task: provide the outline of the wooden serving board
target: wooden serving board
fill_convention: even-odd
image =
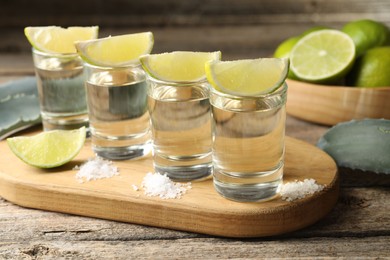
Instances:
[[[145,196],[142,190],[136,191],[132,188],[132,184],[140,186],[144,176],[153,169],[151,156],[141,160],[113,162],[119,169],[120,175],[111,178],[81,183],[75,178],[76,172],[73,168],[94,157],[89,139],[80,153],[72,162],[56,169],[46,170],[32,167],[19,160],[10,150],[5,141],[0,142],[0,196],[9,201],[25,207],[119,221],[228,237],[256,237],[276,235],[301,229],[314,223],[326,215],[334,206],[338,197],[338,177],[336,164],[328,155],[314,146],[292,138],[286,137],[285,182],[313,178],[320,184],[327,185],[324,190],[308,197],[291,202],[286,202],[279,197],[270,201],[258,203],[242,203],[230,201],[217,194],[213,187],[211,178],[204,181],[192,182],[192,188],[180,199],[163,199]]]

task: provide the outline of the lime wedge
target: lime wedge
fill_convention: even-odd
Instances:
[[[149,54],[153,48],[154,42],[153,34],[150,32],[143,32],[141,33],[130,34],[108,37],[94,40],[77,42],[76,45],[77,50],[81,57],[87,62],[94,65],[101,66],[115,67],[126,66],[139,63],[139,57],[142,55]]]
[[[142,56],[140,59],[142,66],[147,73],[154,78],[165,81],[186,82],[194,82],[205,78],[205,62],[213,60],[219,60],[221,57],[221,51],[211,52],[201,52],[179,51],[167,53],[155,54]]]
[[[8,138],[7,141],[8,145],[14,154],[23,161],[28,164],[40,168],[51,168],[60,166],[72,160],[80,151],[85,141],[86,135],[86,130],[84,126],[82,128],[74,130],[56,130],[43,132],[34,136],[24,136]]]
[[[98,26],[86,27],[72,27],[64,28],[56,26],[43,26],[41,27],[26,27],[24,30],[25,35],[32,46],[36,49],[43,52],[52,53],[62,53],[60,54],[77,53],[73,42],[77,41],[88,40],[97,38],[98,32]]]
[[[273,92],[277,88],[282,85],[288,75],[289,61],[287,58],[261,58],[257,59],[253,59],[230,61],[217,61],[207,62],[205,66],[207,79],[214,88],[219,91],[224,93],[242,96],[254,96]]]
[[[331,83],[337,81],[347,73],[352,66],[355,58],[355,45],[351,38],[346,34],[337,30],[333,30],[327,29],[313,32],[308,34],[298,41],[291,51],[290,56],[291,68],[294,74],[301,80],[312,82]]]

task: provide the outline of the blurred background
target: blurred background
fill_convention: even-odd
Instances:
[[[384,0],[143,0],[139,1],[127,0],[1,0],[0,17],[0,29],[2,37],[0,43],[0,71],[6,71],[9,63],[21,62],[20,71],[30,70],[29,63],[25,59],[31,59],[30,46],[23,33],[23,28],[27,26],[44,26],[48,25],[69,26],[76,25],[83,26],[98,25],[100,29],[99,37],[145,31],[153,31],[155,38],[154,53],[177,50],[210,51],[218,50],[222,51],[223,59],[250,58],[271,56],[277,45],[284,39],[301,33],[308,28],[318,25],[323,25],[338,29],[345,23],[352,20],[368,18],[383,22],[390,26],[390,0]],[[19,58],[14,58],[17,53]]]

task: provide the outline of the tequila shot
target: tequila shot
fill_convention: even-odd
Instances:
[[[212,173],[211,152],[211,119],[209,97],[209,83],[205,80],[184,83],[161,81],[148,76],[148,106],[151,119],[153,147],[153,158],[155,171],[166,175],[170,178],[177,181],[187,181],[206,178]]]
[[[95,153],[102,157],[115,160],[120,160],[140,158],[150,153],[151,149],[150,138],[150,122],[147,106],[147,97],[146,90],[145,73],[139,64],[122,67],[101,67],[85,63],[87,79],[85,84],[87,93],[88,109],[90,124],[90,129],[92,140],[92,147]]]
[[[44,130],[64,129],[65,130],[75,129],[84,126],[88,127],[88,118],[86,98],[86,94],[84,84],[85,75],[82,61],[78,54],[57,54],[41,52],[33,48],[32,50],[39,97],[42,121]]]
[[[285,106],[287,95],[287,87],[285,83],[272,93],[263,95],[246,97],[226,94],[211,88],[210,93],[210,100],[212,111],[213,149],[213,179],[215,190],[224,197],[233,200],[250,202],[267,200],[273,198],[279,191],[283,178],[285,125],[286,115]]]

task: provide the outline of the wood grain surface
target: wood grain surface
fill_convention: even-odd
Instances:
[[[0,196],[16,204],[27,207],[120,221],[228,237],[255,237],[277,235],[303,228],[314,223],[329,213],[336,203],[338,196],[338,181],[337,168],[333,160],[326,154],[314,146],[292,138],[287,137],[284,182],[312,178],[325,187],[323,191],[299,200],[288,202],[278,198],[263,203],[238,203],[227,200],[218,195],[213,188],[212,179],[192,183],[192,189],[180,199],[167,200],[147,197],[140,191],[134,191],[131,187],[132,183],[140,188],[143,177],[149,172],[153,172],[151,157],[141,160],[114,162],[120,170],[120,176],[81,184],[75,178],[74,164],[85,162],[93,156],[89,140],[74,162],[56,169],[45,170],[32,167],[23,163],[7,149],[5,140],[0,143],[0,149],[6,151],[1,158],[0,165]]]
[[[275,237],[242,239],[236,239],[217,237],[201,234],[120,222],[26,208],[18,206],[0,197],[0,259],[155,259],[157,255],[162,259],[221,259],[302,258],[309,259],[322,258],[333,259],[337,258],[362,259],[386,259],[390,257],[388,246],[390,239],[390,215],[389,192],[388,187],[355,185],[346,179],[342,184],[338,201],[332,211],[316,223],[306,228]],[[314,144],[330,127],[301,120],[287,115],[286,128],[286,135]],[[0,56],[0,67],[5,72],[1,73],[0,82],[18,78],[22,75],[12,74],[13,68],[28,68],[30,56],[6,54]],[[36,131],[40,130],[41,126],[37,126]],[[4,152],[1,148],[0,158]],[[19,133],[23,135],[31,131]]]
[[[322,258],[333,259],[337,258],[362,259],[387,259],[390,255],[388,245],[390,241],[390,215],[389,192],[387,187],[348,187],[342,186],[340,192],[340,196],[336,205],[331,212],[315,224],[297,231],[275,237],[243,239],[234,239],[210,236],[201,234],[120,222],[24,208],[0,198],[0,259],[131,259],[135,258],[146,259],[156,259],[156,255],[161,259],[222,259],[301,258],[309,259]],[[286,125],[286,134],[314,144],[329,127],[299,120],[288,115]]]
[[[2,37],[0,44],[0,52],[6,53],[29,54],[32,48],[24,36],[23,28],[27,26],[37,26],[48,25],[69,26],[78,25],[83,26],[100,25],[99,37],[145,31],[152,31],[155,36],[154,53],[179,50],[208,51],[221,50],[223,59],[252,58],[271,56],[279,43],[291,36],[299,35],[304,31],[316,25],[326,26],[338,29],[351,20],[368,18],[378,20],[390,26],[390,0],[373,0],[369,1],[359,0],[296,0],[258,0],[215,0],[211,1],[203,0],[177,0],[161,1],[157,0],[135,1],[114,0],[110,1],[98,0],[62,0],[52,1],[48,0],[34,1],[14,0],[2,2],[0,10],[0,30]]]
[[[359,182],[359,187],[345,178],[341,184],[340,195],[336,205],[330,213],[313,225],[283,235],[257,238],[227,238],[121,222],[26,208],[18,206],[0,197],[0,259],[220,259],[262,259],[266,258],[285,259],[390,259],[390,225],[390,195],[388,187],[363,185],[360,177]],[[197,50],[212,51],[217,49],[222,51],[224,60],[243,58],[254,58],[271,56],[279,43],[286,38],[296,35],[313,26],[322,25],[338,28],[350,20],[368,18],[378,20],[390,26],[390,0],[328,0],[261,0],[231,0],[195,1],[167,0],[123,1],[87,0],[83,1],[65,0],[52,1],[48,0],[36,1],[15,0],[1,2],[0,29],[2,36],[0,43],[0,82],[33,74],[31,49],[23,33],[23,27],[31,25],[100,25],[100,36],[146,31],[153,31],[155,38],[154,53],[177,50]],[[286,125],[286,135],[314,144],[330,127],[288,115]],[[1,148],[0,158],[4,152]]]

